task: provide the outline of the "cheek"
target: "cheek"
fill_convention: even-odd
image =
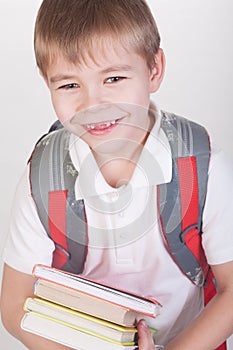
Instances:
[[[51,95],[52,104],[56,114],[61,123],[63,124],[71,119],[75,113],[75,111],[70,103],[67,103],[67,101],[64,101],[64,99]]]
[[[150,93],[148,81],[141,80],[143,81],[138,82],[133,86],[125,92],[122,95],[125,100],[125,102],[131,103],[135,105],[141,106],[147,108],[148,108],[149,104],[150,97]]]

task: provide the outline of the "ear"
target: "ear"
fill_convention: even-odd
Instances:
[[[156,92],[159,88],[162,82],[164,76],[165,68],[165,56],[163,50],[160,48],[156,54],[155,57],[155,64],[151,71],[150,76],[150,93],[152,93]]]

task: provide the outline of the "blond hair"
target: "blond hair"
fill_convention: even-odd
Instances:
[[[37,65],[45,77],[48,66],[56,59],[56,56],[61,54],[69,61],[73,63],[82,62],[87,54],[94,59],[93,45],[97,45],[101,49],[112,43],[116,40],[127,50],[131,49],[146,59],[147,64],[150,69],[155,65],[154,57],[160,46],[160,36],[153,16],[148,6],[144,0],[43,0],[37,16],[35,27],[34,44]]]

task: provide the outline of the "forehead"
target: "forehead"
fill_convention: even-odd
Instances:
[[[117,61],[122,61],[131,57],[141,56],[146,62],[147,58],[144,54],[131,38],[126,36],[117,38],[113,36],[107,34],[105,35],[93,37],[91,41],[78,43],[78,45],[73,44],[68,47],[63,46],[59,47],[57,43],[51,43],[44,48],[44,64],[42,68],[44,75],[50,67],[62,60],[70,64],[80,65],[80,67],[85,66],[89,66],[95,64],[101,66],[108,61],[110,62],[114,60]]]
[[[47,68],[47,72],[50,76],[52,72],[65,70],[70,71],[77,70],[81,72],[84,72],[88,70],[92,70],[100,72],[105,72],[112,71],[114,66],[114,70],[131,70],[139,66],[143,66],[148,67],[145,59],[134,51],[130,49],[126,49],[117,43],[110,42],[101,47],[98,46],[98,43],[93,44],[92,49],[84,51],[79,57],[77,54],[77,59],[75,60],[70,59],[67,55],[61,52],[56,51],[56,54],[51,55],[52,58],[48,67]]]

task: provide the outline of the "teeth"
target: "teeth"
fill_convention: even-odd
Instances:
[[[88,124],[85,126],[89,129],[94,129],[95,127],[96,126],[92,124]]]
[[[104,122],[106,123],[101,123],[102,126],[106,128],[110,127],[111,125],[115,125],[117,121],[118,120],[111,120],[113,121]],[[88,124],[86,125],[88,129],[94,130],[98,124]]]

